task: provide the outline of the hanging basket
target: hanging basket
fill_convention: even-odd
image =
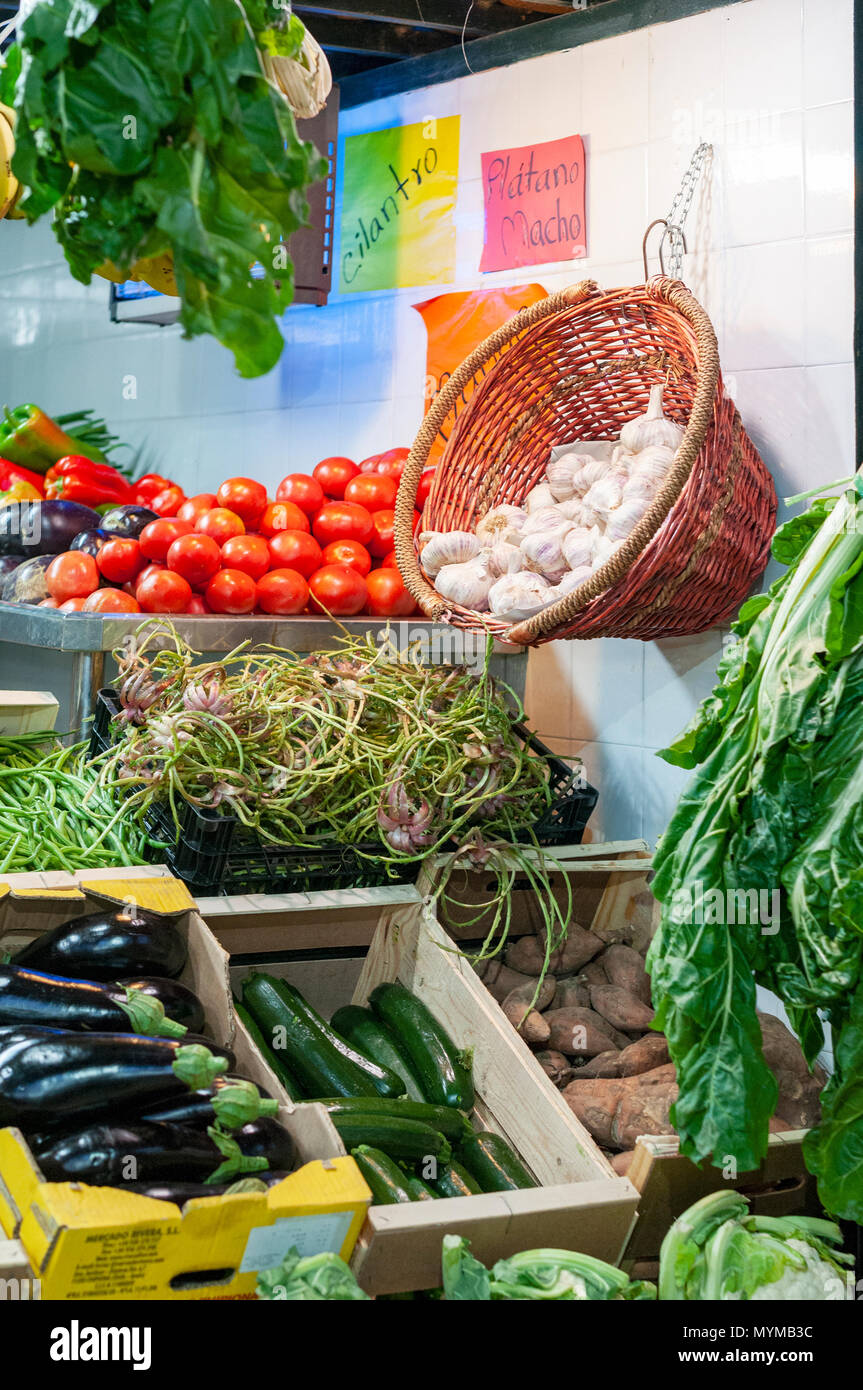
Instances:
[[[478,347],[455,372],[432,405],[406,463],[396,504],[394,538],[397,560],[406,585],[430,619],[490,633],[509,642],[531,646],[557,638],[627,637],[645,640],[701,632],[733,614],[766,567],[777,501],[773,483],[722,384],[715,333],[706,313],[681,282],[658,276],[644,285],[604,292],[588,280],[524,309]],[[438,431],[448,437],[423,514],[424,531],[472,530],[488,509],[503,503],[518,504],[542,478],[553,447],[577,440],[617,440],[623,425],[646,410],[651,385],[664,382],[663,411],[686,429],[662,490],[626,541],[589,580],[527,621],[513,623],[461,607],[441,597],[423,574],[412,537],[412,517],[419,479]]]

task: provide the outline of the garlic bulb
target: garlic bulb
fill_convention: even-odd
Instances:
[[[662,486],[661,480],[654,479],[646,473],[635,472],[631,477],[624,488],[622,506],[633,499],[645,499],[652,502]]]
[[[419,537],[419,555],[423,568],[428,576],[433,580],[443,567],[463,563],[475,557],[480,552],[480,543],[476,536],[471,533],[462,531],[455,531],[446,533],[425,532]]]
[[[481,552],[481,557],[492,577],[496,579],[504,575],[518,572],[523,566],[524,557],[519,547],[504,541],[499,541]]]
[[[607,465],[598,459],[585,455],[580,467],[572,476],[572,483],[574,493],[583,497],[590,487],[602,477],[607,472]]]
[[[622,543],[621,541],[613,541],[606,535],[601,535],[594,548],[591,568],[594,572],[607,562]]]
[[[478,557],[465,563],[445,565],[438,573],[435,580],[435,588],[441,596],[464,607],[478,611],[485,611],[488,607],[489,592],[495,581],[483,559]]]
[[[605,523],[602,515],[591,507],[587,506],[584,501],[574,498],[564,503],[558,504],[558,511],[577,527],[588,529],[595,526],[601,526]]]
[[[497,541],[502,541],[517,544],[522,529],[527,518],[527,513],[523,508],[507,504],[502,504],[493,508],[482,517],[475,527],[476,536],[484,546],[490,545]]]
[[[552,582],[557,582],[569,567],[562,549],[563,536],[557,532],[539,532],[523,538],[521,550],[527,562],[526,569],[539,573]]]
[[[557,586],[557,597],[561,597],[578,587],[592,576],[593,571],[590,563],[570,570],[563,575]]]
[[[571,527],[572,523],[570,519],[564,516],[559,506],[552,505],[529,514],[521,535],[520,542],[522,549],[525,538],[540,533],[546,534],[555,532],[564,533]]]
[[[576,527],[569,531],[564,538],[562,548],[564,557],[570,569],[576,570],[582,566],[590,566],[593,550],[601,534],[597,526],[589,528]]]
[[[664,479],[673,461],[674,455],[673,450],[665,446],[653,445],[647,447],[634,456],[631,475],[644,475],[661,483]]]
[[[525,572],[503,577],[495,583],[489,594],[489,608],[494,615],[515,622],[529,618],[546,606],[553,598],[552,587],[540,574]]]
[[[627,479],[618,472],[606,471],[603,477],[598,480],[588,491],[584,499],[584,504],[602,515],[606,515],[621,504],[623,493],[623,488]]]
[[[621,541],[626,539],[646,513],[650,505],[650,499],[642,498],[633,498],[624,502],[609,517],[606,532],[607,539],[611,541]]]
[[[612,470],[629,474],[630,468],[636,456],[630,451],[619,445],[613,451],[611,459],[611,466]]]
[[[524,499],[524,506],[529,514],[554,505],[555,498],[548,484],[542,483],[533,488]]]
[[[575,491],[573,480],[576,474],[580,473],[582,468],[596,462],[588,456],[570,453],[550,462],[546,470],[546,479],[556,501],[561,502],[573,496]]]
[[[676,451],[684,435],[684,429],[665,416],[662,407],[662,401],[664,388],[661,382],[651,388],[648,408],[644,414],[629,422],[621,430],[620,443],[626,449],[636,454],[649,445],[664,445]]]

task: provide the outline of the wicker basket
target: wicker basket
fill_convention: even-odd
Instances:
[[[603,292],[588,280],[524,309],[481,344],[452,376],[430,409],[406,463],[396,504],[394,540],[398,564],[408,587],[430,619],[486,631],[515,644],[533,645],[557,638],[623,637],[647,640],[702,631],[732,615],[766,566],[777,506],[773,483],[722,386],[715,333],[706,313],[681,282],[658,276],[645,285]],[[622,426],[646,409],[651,384],[665,382],[663,409],[686,429],[663,488],[628,539],[588,581],[532,618],[515,624],[460,607],[441,597],[424,576],[414,548],[411,523],[418,481],[439,430],[449,437],[423,514],[426,531],[470,530],[492,505],[519,503],[544,474],[552,447],[579,439],[617,439]]]

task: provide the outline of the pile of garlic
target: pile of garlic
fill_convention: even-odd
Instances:
[[[663,385],[652,387],[647,412],[623,426],[618,444],[610,447],[610,457],[605,461],[591,453],[569,452],[549,463],[543,480],[526,495],[522,506],[500,505],[484,515],[473,532],[423,533],[417,538],[421,565],[441,596],[461,606],[515,622],[529,618],[589,579],[610,557],[642,519],[661,488],[685,430],[664,415],[662,407]]]

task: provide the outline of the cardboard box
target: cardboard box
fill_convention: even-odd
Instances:
[[[636,1217],[637,1193],[628,1180],[619,1177],[558,1094],[539,1066],[413,888],[398,888],[380,903],[363,896],[382,890],[351,890],[345,894],[297,895],[293,901],[282,900],[279,912],[262,911],[260,927],[255,927],[253,914],[240,926],[230,915],[210,918],[222,938],[240,939],[249,950],[283,951],[288,960],[267,962],[265,969],[293,981],[325,1015],[352,999],[362,1004],[379,981],[398,979],[420,996],[460,1045],[473,1047],[477,1126],[504,1134],[529,1167],[540,1185],[526,1191],[387,1206],[371,1206],[354,1254],[353,1267],[364,1290],[375,1295],[439,1286],[442,1236],[448,1232],[468,1236],[478,1257],[488,1263],[521,1250],[544,1245],[563,1245],[618,1263]],[[365,928],[373,915],[377,922],[368,952],[356,948],[344,959],[341,992],[330,925],[343,938],[354,935],[347,899],[362,910]],[[230,971],[236,986],[250,967],[240,964]],[[278,1083],[271,1073],[266,1088],[278,1094]],[[246,1030],[237,1022],[238,1048]]]
[[[324,1107],[282,1105],[278,1116],[291,1133],[302,1167],[265,1193],[200,1199],[180,1207],[110,1188],[45,1182],[20,1132],[12,1127],[0,1131],[0,1226],[7,1236],[18,1238],[42,1284],[42,1298],[67,1300],[253,1297],[257,1270],[275,1266],[294,1244],[304,1255],[333,1249],[347,1258],[354,1247],[371,1196],[353,1161],[347,1157]],[[228,980],[228,958],[198,914],[185,886],[156,867],[69,874],[19,874],[0,880],[0,941],[6,950],[76,915],[131,901],[152,911],[174,914],[188,944],[188,961],[181,978],[202,999],[209,1031],[218,1043],[235,1047],[238,1069],[270,1090],[270,1074],[245,1033],[237,1038]]]
[[[41,1282],[34,1275],[25,1251],[19,1241],[0,1239],[0,1302],[21,1301],[35,1301],[41,1297]]]
[[[15,736],[30,732],[53,732],[59,710],[59,702],[51,692],[37,691],[0,690],[0,736]]]

